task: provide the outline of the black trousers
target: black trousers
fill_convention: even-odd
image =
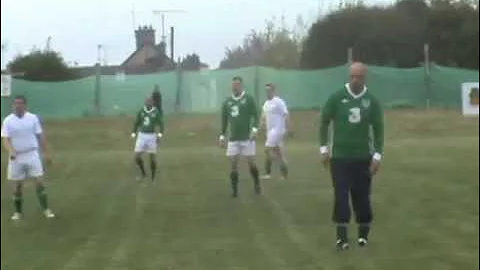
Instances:
[[[331,174],[333,182],[334,192],[334,200],[333,221],[338,224],[349,223],[351,218],[350,199],[351,199],[356,221],[359,224],[371,224],[373,217],[370,197],[371,191],[371,175],[370,170],[371,158],[356,160],[344,159],[331,159]]]

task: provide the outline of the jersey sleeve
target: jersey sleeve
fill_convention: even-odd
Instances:
[[[43,132],[42,126],[40,120],[38,116],[36,116],[34,117],[35,121],[34,119],[34,124],[35,134],[38,135],[42,134]]]
[[[279,106],[283,115],[288,115],[289,113],[288,108],[284,100],[280,99],[279,100]]]
[[[335,104],[336,96],[335,94],[329,97],[329,98],[322,109],[321,113],[319,129],[319,136],[320,146],[326,146],[328,143],[328,132],[329,126],[335,114],[335,109],[336,111]]]
[[[221,113],[221,135],[224,137],[227,131],[228,123],[228,112],[227,101],[225,101],[222,106]]]
[[[379,154],[383,154],[384,148],[384,121],[383,110],[378,100],[374,100],[371,112],[371,124],[373,131],[373,141],[374,151]]]

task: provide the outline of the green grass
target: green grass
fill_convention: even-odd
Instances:
[[[264,182],[264,197],[253,196],[252,182],[243,165],[241,175],[241,196],[236,201],[229,198],[228,163],[222,151],[216,148],[218,116],[176,116],[168,119],[168,131],[160,150],[161,173],[157,184],[144,186],[135,183],[132,156],[133,141],[128,137],[132,119],[102,119],[46,123],[46,129],[54,151],[55,165],[49,169],[49,192],[51,204],[59,218],[47,221],[41,216],[32,186],[28,186],[25,193],[25,218],[16,224],[9,220],[12,208],[11,193],[2,170],[1,201],[1,270],[49,269],[84,269],[195,270],[256,269],[260,270],[305,269],[403,270],[408,269],[462,270],[479,269],[479,226],[479,118],[465,118],[453,111],[408,111],[388,112],[385,162],[374,184],[373,196],[376,222],[368,249],[353,248],[344,254],[334,251],[334,228],[330,220],[332,205],[332,188],[328,174],[321,169],[316,140],[317,113],[299,112],[293,116],[295,135],[287,144],[292,177],[287,181],[270,180]],[[2,169],[5,165],[5,155],[2,151]],[[259,159],[264,158],[259,147]]]

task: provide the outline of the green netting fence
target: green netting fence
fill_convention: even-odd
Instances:
[[[94,76],[74,81],[53,83],[47,82],[30,82],[18,79],[12,80],[12,97],[1,98],[1,110],[2,118],[10,112],[11,99],[14,95],[23,94],[27,96],[31,110],[47,118],[75,118],[99,114],[106,116],[134,114],[142,105],[145,97],[151,93],[155,83],[160,86],[163,97],[163,105],[166,113],[180,112],[185,113],[209,113],[218,111],[224,98],[231,94],[231,79],[238,75],[244,79],[245,88],[254,95],[259,103],[265,99],[264,84],[272,82],[277,85],[281,96],[285,99],[291,109],[309,109],[321,107],[331,93],[341,88],[348,79],[348,65],[333,68],[309,71],[293,70],[282,70],[260,67],[251,67],[232,70],[208,70],[191,72],[181,71],[144,75],[128,75],[123,78],[115,76]],[[368,80],[369,89],[377,96],[386,108],[393,108],[403,106],[422,108],[429,104],[434,107],[461,109],[461,84],[465,82],[479,82],[479,71],[432,66],[428,75],[423,68],[402,69],[370,66]]]

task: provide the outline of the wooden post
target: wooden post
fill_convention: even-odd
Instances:
[[[426,108],[430,110],[431,104],[431,72],[430,65],[429,44],[425,42],[424,47],[424,63],[425,77],[426,97]]]

